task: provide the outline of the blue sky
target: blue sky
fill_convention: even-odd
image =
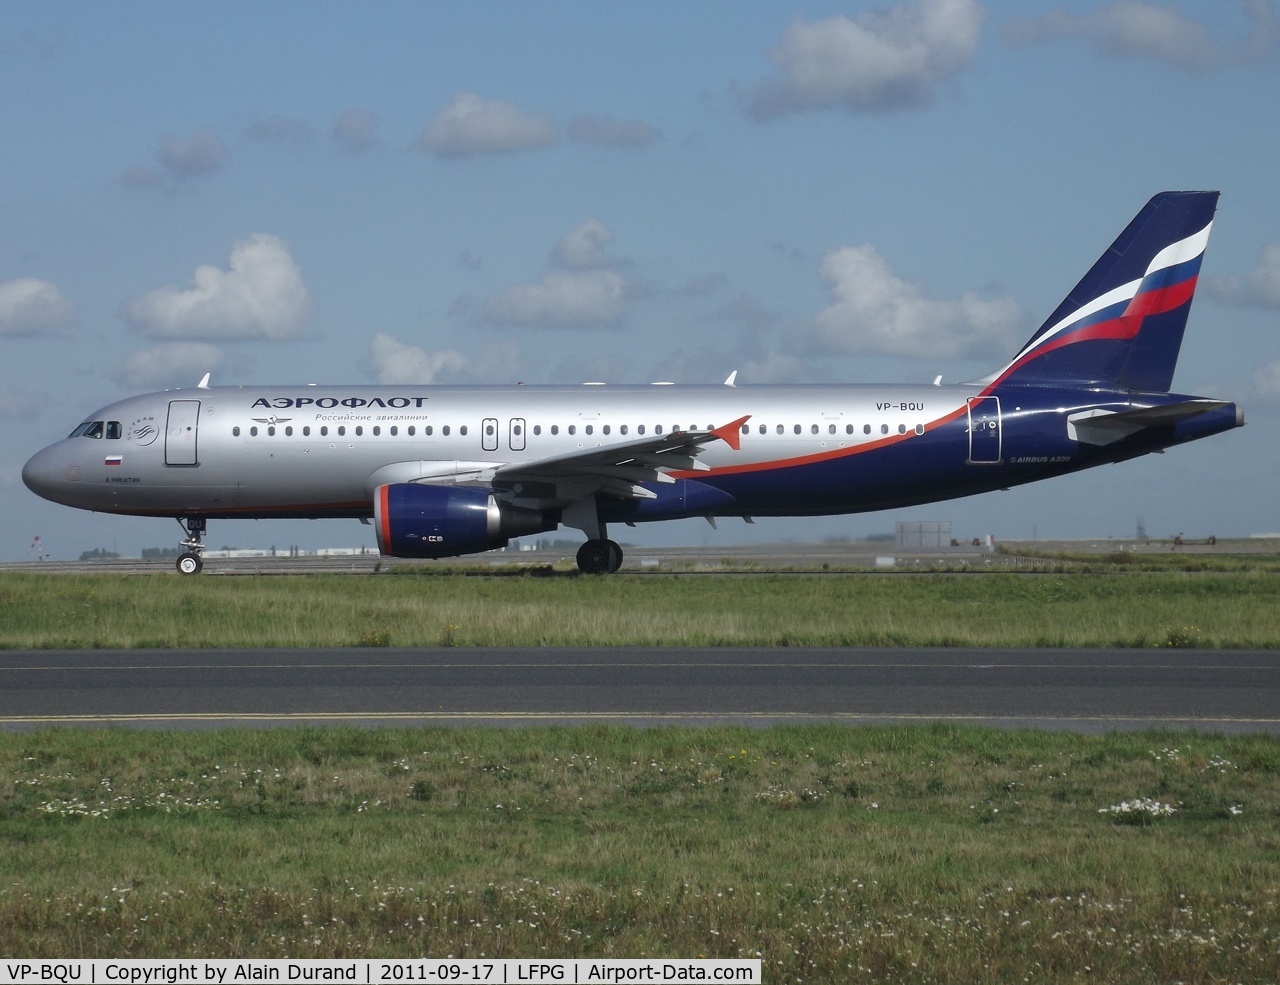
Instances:
[[[21,463],[104,403],[132,393],[194,384],[208,370],[219,383],[719,381],[737,368],[740,382],[913,382],[978,378],[1012,354],[1153,192],[1210,187],[1223,192],[1174,388],[1241,401],[1247,428],[1158,456],[1002,493],[890,514],[795,521],[658,524],[625,533],[635,543],[712,543],[865,535],[911,519],[948,519],[961,536],[1131,536],[1139,517],[1152,535],[1227,536],[1280,530],[1274,428],[1280,417],[1280,18],[1271,2],[1165,3],[1131,0],[1034,5],[971,0],[864,3],[65,3],[6,3],[0,17],[0,483],[0,559],[27,558],[35,534],[60,558],[100,545],[127,553],[176,542],[172,521],[94,516],[41,502],[20,484]],[[373,543],[368,529],[350,521],[212,523],[210,545],[317,547]]]

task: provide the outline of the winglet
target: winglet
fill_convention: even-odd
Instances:
[[[749,420],[752,415],[746,415],[730,423],[711,430],[711,434],[727,443],[734,450],[740,450],[741,442],[741,427]]]
[[[209,389],[209,382],[212,374],[207,372],[197,385],[197,388],[205,389]]]
[[[738,372],[735,368],[730,374],[723,384],[728,387],[736,387],[736,377]]]

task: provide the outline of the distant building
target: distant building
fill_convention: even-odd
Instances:
[[[900,550],[916,550],[938,548],[951,545],[951,525],[949,521],[937,521],[935,522],[899,522],[895,524],[895,547]]]

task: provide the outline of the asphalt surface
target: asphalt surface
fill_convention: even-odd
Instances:
[[[303,724],[414,725],[488,725],[613,723],[637,726],[825,722],[856,724],[943,721],[1094,732],[1140,728],[1189,728],[1227,732],[1256,731],[1280,734],[1280,653],[1264,651],[666,648],[342,649],[0,651],[0,728],[19,729],[65,725],[185,728]]]

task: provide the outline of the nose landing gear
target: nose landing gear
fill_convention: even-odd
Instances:
[[[194,575],[201,572],[203,565],[202,555],[204,550],[203,538],[206,532],[206,520],[202,517],[177,517],[177,521],[187,536],[180,544],[188,550],[179,555],[176,561],[177,572],[184,575]]]

